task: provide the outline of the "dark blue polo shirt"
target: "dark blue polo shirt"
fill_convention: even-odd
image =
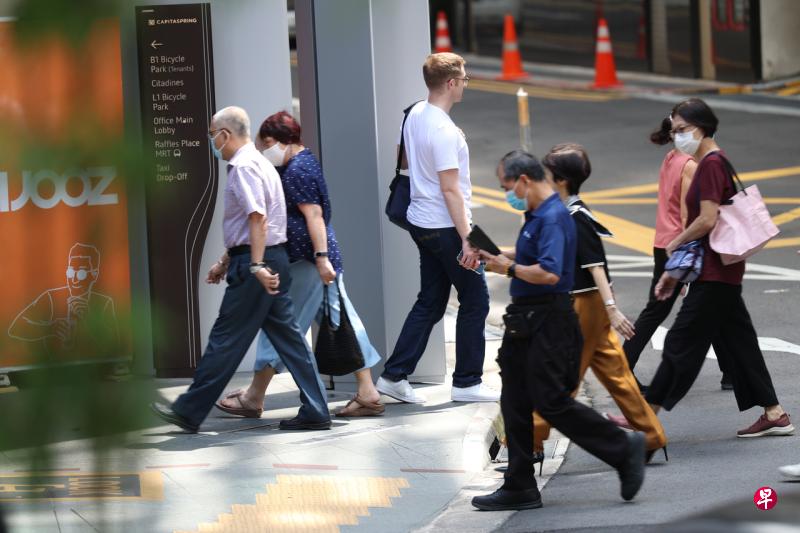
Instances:
[[[540,296],[557,293],[567,293],[572,289],[576,257],[576,227],[567,209],[560,199],[558,194],[554,193],[534,210],[525,213],[525,223],[521,230],[517,241],[515,262],[519,265],[530,266],[538,263],[542,269],[560,277],[556,285],[538,285],[528,283],[518,278],[511,280],[510,293],[512,297]]]

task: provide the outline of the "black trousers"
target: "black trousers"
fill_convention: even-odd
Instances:
[[[637,363],[643,350],[657,329],[669,315],[681,291],[683,284],[678,285],[670,298],[660,302],[654,295],[655,287],[664,272],[665,265],[668,258],[665,249],[653,247],[654,265],[653,272],[647,304],[634,323],[635,335],[630,339],[625,341],[623,347],[631,372]],[[712,341],[720,369],[725,374],[724,363],[725,355],[723,346]]]
[[[619,468],[628,456],[629,444],[624,432],[593,410],[576,401],[570,394],[577,387],[582,341],[578,320],[568,295],[562,293],[551,303],[543,305],[511,305],[506,309],[509,315],[534,312],[530,320],[531,336],[525,339],[512,339],[507,329],[498,356],[502,379],[501,408],[504,419],[509,453],[509,463],[503,487],[509,490],[522,490],[536,488],[532,463],[533,441],[533,426],[532,413],[535,409],[554,427],[587,451],[615,468]]]
[[[649,403],[671,410],[690,389],[699,373],[713,340],[724,355],[725,368],[732,382],[739,410],[743,411],[756,406],[768,407],[779,403],[759,345],[756,333],[741,294],[742,286],[716,282],[693,282],[666,340],[661,362],[645,397]]]

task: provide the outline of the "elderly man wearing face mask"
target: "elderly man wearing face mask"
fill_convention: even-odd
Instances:
[[[212,151],[217,158],[228,162],[227,182],[224,193],[225,211],[223,222],[223,235],[226,251],[210,270],[206,282],[216,284],[226,277],[227,285],[218,316],[211,331],[207,347],[200,361],[190,388],[169,407],[156,403],[151,406],[160,418],[189,432],[196,432],[231,378],[259,330],[268,336],[300,389],[302,405],[296,418],[281,421],[280,429],[327,429],[331,426],[324,387],[319,377],[313,357],[305,343],[294,316],[293,304],[287,292],[291,281],[288,256],[285,249],[286,237],[286,206],[280,180],[275,170],[258,151],[250,140],[250,121],[245,111],[237,107],[227,107],[216,113],[212,119],[208,135]]]
[[[254,144],[278,170],[286,199],[287,215],[287,247],[291,265],[292,284],[290,295],[295,305],[295,313],[301,331],[307,331],[315,319],[318,323],[322,319],[323,293],[327,289],[333,322],[339,323],[339,293],[364,358],[364,366],[354,372],[358,388],[357,393],[344,408],[336,412],[339,417],[374,416],[384,414],[384,405],[380,403],[380,395],[373,384],[370,369],[380,361],[380,356],[371,343],[361,320],[347,295],[343,278],[343,262],[334,230],[330,223],[332,212],[328,191],[319,161],[313,153],[302,144],[300,124],[290,115],[283,110],[270,116],[262,123]],[[230,414],[254,418],[260,417],[263,410],[264,395],[273,376],[284,367],[269,337],[262,334],[259,338],[253,379],[249,387],[231,392],[217,404],[218,408]]]
[[[480,250],[488,271],[507,275],[511,279],[510,292],[512,302],[503,318],[506,328],[497,360],[501,370],[502,388],[500,403],[506,430],[509,458],[503,485],[492,494],[473,497],[472,506],[488,511],[533,509],[543,506],[533,473],[533,410],[538,410],[541,416],[576,444],[617,470],[623,499],[632,500],[644,481],[645,438],[639,433],[627,434],[594,411],[576,401],[570,394],[577,387],[581,352],[583,343],[579,324],[569,293],[573,286],[577,240],[575,223],[554,189],[553,177],[546,173],[536,157],[517,149],[505,155],[496,169],[501,188],[526,201],[525,223],[521,229],[514,249],[495,256]]]

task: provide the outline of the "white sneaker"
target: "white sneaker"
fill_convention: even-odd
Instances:
[[[800,479],[800,464],[795,464],[793,465],[788,465],[779,467],[779,472],[785,476],[789,478],[796,479]]]
[[[403,380],[395,382],[379,377],[376,383],[376,388],[380,393],[405,403],[412,403],[414,404],[427,402],[424,397],[416,393],[407,380]]]
[[[461,388],[453,386],[451,393],[451,400],[455,402],[495,402],[500,400],[500,393],[490,388],[482,383],[480,383],[469,387]]]

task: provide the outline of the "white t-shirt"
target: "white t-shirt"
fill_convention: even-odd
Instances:
[[[447,208],[441,189],[438,172],[458,168],[460,188],[464,199],[466,217],[471,223],[472,217],[470,206],[471,190],[469,167],[469,150],[463,133],[453,122],[447,113],[438,107],[424,101],[415,105],[409,113],[405,126],[404,134],[411,188],[411,201],[407,213],[408,221],[415,226],[430,229],[451,227],[455,226]]]

